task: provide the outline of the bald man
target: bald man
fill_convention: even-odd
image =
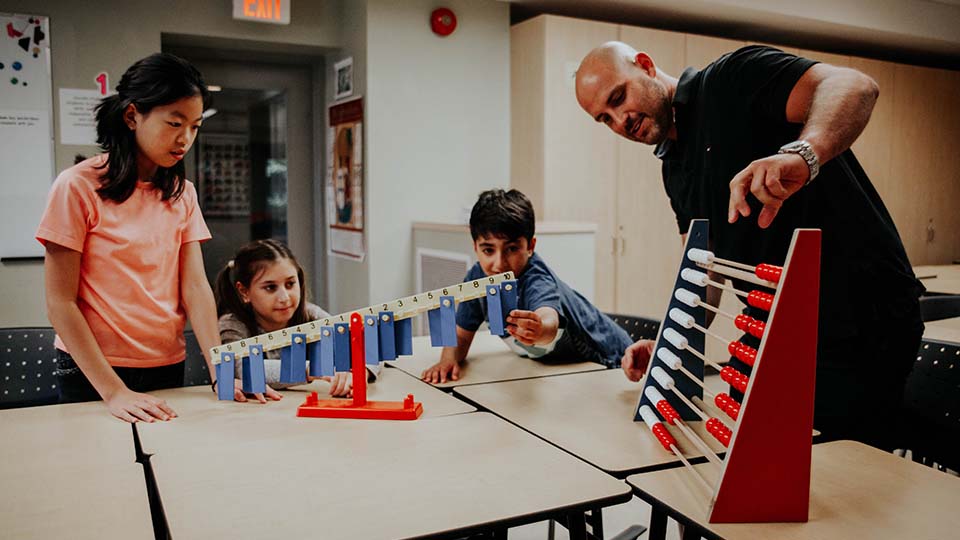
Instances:
[[[677,79],[657,68],[653,58],[621,42],[608,42],[588,53],[577,70],[576,93],[579,104],[593,118],[628,140],[656,146],[655,153],[662,161],[663,181],[682,236],[693,218],[709,218],[712,249],[718,256],[750,264],[783,262],[795,228],[822,228],[821,286],[815,415],[814,426],[829,439],[850,438],[883,448],[894,446],[890,426],[900,409],[904,385],[923,332],[918,299],[924,289],[914,275],[898,233],[886,208],[850,148],[868,122],[880,90],[872,79],[855,70],[819,63],[768,47],[749,46],[725,55],[700,71],[688,67]],[[621,361],[627,377],[638,381],[648,364],[653,343],[646,341],[633,344]],[[710,302],[717,306],[720,291],[711,288]],[[734,359],[731,363],[746,373],[750,368]]]

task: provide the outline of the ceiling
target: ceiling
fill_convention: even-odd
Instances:
[[[504,0],[511,3],[511,22],[515,23],[540,14],[545,13],[768,43],[937,67],[960,69],[960,0],[578,0]]]

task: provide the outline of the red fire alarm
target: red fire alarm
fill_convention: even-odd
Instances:
[[[457,20],[453,11],[445,7],[435,9],[431,14],[430,20],[432,31],[438,35],[444,37],[450,35],[455,31],[457,24]]]

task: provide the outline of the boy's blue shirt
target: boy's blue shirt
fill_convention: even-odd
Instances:
[[[552,352],[543,359],[574,361],[593,361],[611,365],[616,364],[632,341],[626,332],[581,295],[563,282],[554,274],[538,254],[534,252],[518,279],[518,309],[533,311],[542,307],[550,307],[557,311],[564,334]],[[474,333],[487,318],[485,298],[460,303],[456,319],[458,326]],[[465,281],[477,280],[486,276],[477,262],[466,274]],[[509,335],[504,339],[514,339]]]

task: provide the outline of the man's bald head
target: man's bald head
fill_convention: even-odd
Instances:
[[[634,63],[638,51],[623,42],[615,41],[610,41],[599,46],[590,51],[582,60],[576,74],[576,89],[579,100],[581,93],[593,89],[600,82],[603,72],[611,71],[625,74]]]
[[[612,41],[603,44],[589,52],[583,59],[576,74],[576,97],[579,104],[591,117],[627,139],[648,144],[657,144],[669,135],[672,128],[672,89],[670,76],[659,73],[652,59],[647,55],[622,42]]]

